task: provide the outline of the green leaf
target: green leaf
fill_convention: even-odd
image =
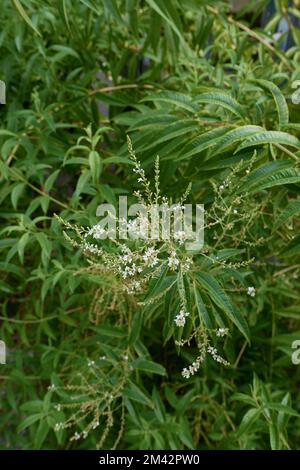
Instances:
[[[115,163],[116,164],[120,163],[123,164],[130,165],[134,165],[134,163],[129,159],[125,157],[111,156],[113,157],[110,157],[106,158],[102,161],[103,165]]]
[[[277,174],[280,174],[281,170],[290,169],[294,164],[289,160],[278,160],[280,161],[271,162],[261,166],[255,170],[251,172],[251,173],[247,178],[245,182],[240,186],[239,191],[242,192],[258,191],[261,187],[263,188],[265,181],[269,181],[269,178]]]
[[[18,183],[13,189],[11,193],[11,198],[12,204],[15,209],[17,208],[18,201],[26,185],[24,184],[26,183]]]
[[[52,189],[52,187],[56,180],[59,173],[60,173],[60,169],[57,169],[49,176],[45,182],[44,187],[45,191],[48,192]]]
[[[229,318],[237,327],[243,335],[244,335],[248,342],[250,342],[249,335],[249,331],[248,326],[246,322],[233,305],[228,297],[220,285],[215,278],[210,274],[205,272],[201,272],[197,274],[197,279],[202,287],[207,291],[210,297],[215,304],[224,311]]]
[[[206,327],[209,328],[213,328],[213,324],[209,314],[205,306],[202,298],[200,293],[195,284],[194,285],[194,291],[195,301],[200,319],[201,324],[203,320]]]
[[[193,106],[193,102],[191,97],[182,93],[176,92],[167,91],[163,91],[158,93],[149,93],[146,97],[141,100],[141,102],[151,101],[155,102],[160,101],[172,104],[177,106],[191,113],[195,113],[195,107]]]
[[[279,434],[278,429],[275,423],[271,422],[269,425],[270,444],[272,450],[279,450]]]
[[[29,235],[28,231],[21,236],[21,237],[18,242],[17,249],[18,249],[18,253],[20,260],[20,261],[23,265],[24,261],[24,250],[29,240],[30,235]]]
[[[49,425],[46,419],[44,419],[40,421],[39,425],[34,437],[34,444],[36,449],[40,449],[45,440],[50,429]]]
[[[156,276],[152,278],[145,298],[144,301],[148,301],[148,300],[156,295],[160,292],[163,291],[163,282],[165,278],[168,271],[168,265],[165,263],[163,263],[160,271]]]
[[[135,312],[132,322],[131,326],[131,330],[129,339],[129,343],[130,345],[134,345],[138,340],[140,336],[141,329],[143,322],[143,316],[141,312],[139,310]]]
[[[288,205],[285,208],[278,218],[276,220],[274,224],[274,230],[278,229],[281,225],[282,225],[291,217],[292,217],[300,212],[300,199],[296,199],[296,200],[289,201]]]
[[[187,48],[188,47],[184,39],[182,32],[182,28],[180,22],[180,18],[177,13],[171,2],[167,2],[163,0],[146,0],[149,6],[159,14],[169,25],[178,37],[183,45]]]
[[[123,395],[129,399],[141,403],[150,407],[153,408],[153,405],[151,400],[147,396],[137,385],[130,381],[129,381],[127,386],[123,389]]]
[[[262,127],[253,125],[245,125],[232,130],[228,131],[222,139],[219,139],[217,144],[213,151],[214,155],[216,155],[224,151],[234,144],[238,141],[245,139],[251,135],[255,134],[264,130]]]
[[[102,0],[103,3],[107,11],[111,14],[114,19],[121,23],[123,23],[123,19],[120,13],[116,0]]]
[[[166,370],[163,366],[152,361],[147,360],[142,358],[137,358],[139,359],[134,360],[131,364],[134,369],[136,369],[155,374],[162,375],[167,375]]]
[[[256,422],[260,415],[260,410],[259,410],[255,408],[250,408],[245,414],[240,424],[237,432],[237,436],[238,438],[242,436],[247,433],[247,432],[255,422]]]
[[[279,403],[268,403],[268,408],[272,410],[276,410],[276,411],[280,412],[289,416],[295,416],[299,418],[300,416],[294,409],[289,406]]]
[[[217,91],[210,92],[204,93],[195,97],[194,102],[200,103],[209,104],[222,107],[228,110],[239,117],[244,118],[244,111],[241,105],[228,93]]]
[[[18,0],[12,0],[12,1],[16,8],[19,13],[24,20],[37,35],[41,37],[41,35],[40,33],[34,25],[24,9],[22,3]]]
[[[289,120],[289,110],[284,96],[279,88],[273,83],[267,80],[259,79],[258,79],[254,81],[258,84],[263,88],[268,90],[273,96],[276,106],[278,114],[279,124],[280,128],[288,124]]]
[[[49,239],[45,234],[41,232],[37,232],[36,234],[35,232],[35,237],[40,245],[40,246],[42,250],[42,261],[45,266],[46,266],[51,254],[52,248],[52,243]]]
[[[300,235],[296,235],[285,248],[285,249],[280,252],[281,255],[287,257],[298,255],[300,251]]]
[[[235,151],[235,154],[243,149],[264,144],[282,144],[294,147],[298,149],[300,148],[300,143],[298,139],[288,133],[279,131],[263,131],[258,133],[247,138]]]
[[[165,142],[173,139],[179,136],[186,135],[198,129],[198,124],[194,122],[183,120],[170,125],[159,133],[159,137],[153,140],[140,148],[141,151],[149,150],[151,148],[157,145],[161,144]]]
[[[191,141],[182,151],[182,155],[179,159],[185,159],[195,155],[210,147],[214,146],[228,130],[225,126],[214,129],[202,134]]]
[[[100,175],[102,167],[102,164],[100,156],[98,152],[93,150],[89,153],[89,163],[93,181],[94,184],[98,182],[99,180]]]
[[[271,176],[268,177],[259,184],[259,186],[255,186],[251,188],[251,192],[264,190],[275,186],[281,186],[285,184],[299,183],[300,181],[300,171],[298,171],[294,169],[285,169],[287,170],[282,170],[282,171],[275,175]]]
[[[90,171],[84,170],[80,176],[77,182],[76,188],[73,196],[79,196],[83,191],[85,187],[89,181],[91,176]]]
[[[103,183],[100,187],[100,190],[101,194],[106,201],[114,206],[118,205],[117,204],[116,196],[112,189],[110,185],[104,184]]]
[[[38,414],[33,414],[29,416],[28,416],[18,425],[17,432],[21,432],[24,428],[25,429],[41,419],[43,417],[43,413],[36,413]]]

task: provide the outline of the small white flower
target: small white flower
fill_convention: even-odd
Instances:
[[[187,237],[185,232],[183,231],[178,231],[174,232],[174,239],[177,240],[180,245],[182,245],[186,239]]]
[[[50,391],[54,391],[55,389],[55,385],[54,384],[50,384],[52,385],[48,386],[48,390]]]
[[[155,249],[153,247],[149,247],[145,252],[143,256],[144,261],[147,261],[149,257],[150,257],[155,253]]]
[[[186,321],[185,316],[183,314],[179,313],[179,315],[178,313],[174,320],[177,326],[182,327],[185,325]]]
[[[184,368],[182,371],[182,376],[187,379],[191,377],[190,376],[195,374],[199,369],[203,360],[203,355],[201,355],[196,358],[196,359],[188,368]]]
[[[229,366],[230,364],[229,362],[224,359],[224,358],[219,355],[217,349],[211,346],[209,346],[207,347],[207,351],[210,355],[211,353],[212,358],[217,362],[225,366]]]
[[[178,257],[177,259],[177,255],[175,251],[172,251],[169,257],[168,258],[168,266],[173,272],[176,269],[179,264],[180,263]]]
[[[192,265],[193,265],[193,261],[192,258],[186,258],[182,263],[182,268],[183,272],[185,272],[189,271]]]
[[[217,353],[217,349],[211,346],[208,346],[207,351],[208,352],[213,355],[216,355]]]
[[[94,239],[99,239],[106,238],[102,235],[106,234],[106,231],[99,225],[101,224],[96,224],[88,231],[87,235],[91,235]]]
[[[158,264],[159,261],[157,257],[155,257],[149,262],[149,266],[152,267],[153,267]]]
[[[142,256],[142,258],[147,266],[154,267],[157,263],[158,265],[159,260],[157,256],[157,252],[153,247],[149,247],[144,253]]]
[[[190,371],[186,368],[185,367],[182,371],[182,376],[187,379],[190,377]]]
[[[255,297],[256,291],[254,287],[253,286],[249,286],[251,287],[248,287],[247,292],[247,294],[251,297]]]
[[[189,312],[185,312],[182,308],[179,313],[176,316],[174,320],[177,326],[182,327],[185,325],[186,321],[186,317],[189,316]]]
[[[97,254],[100,255],[102,254],[102,250],[98,248],[95,244],[91,244],[91,243],[86,242],[81,245],[84,251],[85,252],[89,252],[93,254]]]
[[[77,432],[76,431],[73,437],[74,440],[79,440],[80,438],[80,434]]]
[[[61,405],[60,404],[56,404],[58,405],[55,405],[55,409],[58,411],[62,410],[61,409]]]
[[[91,360],[88,360],[88,367],[91,367],[95,365],[95,361]]]
[[[225,187],[223,186],[225,185],[220,185],[219,187],[220,191],[223,191]]]
[[[186,317],[190,315],[190,313],[189,312],[185,312],[182,308],[179,313],[182,315],[184,315]]]
[[[54,427],[54,430],[57,432],[61,429],[63,428],[63,423],[61,422],[57,423],[56,423]]]
[[[216,336],[221,337],[222,337],[228,334],[228,329],[226,328],[219,328],[216,332]]]

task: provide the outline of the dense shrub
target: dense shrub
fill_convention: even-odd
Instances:
[[[1,4],[0,79],[6,82],[7,104],[0,109],[1,319],[0,338],[7,343],[7,365],[1,365],[0,448],[45,449],[95,448],[148,449],[295,449],[299,444],[299,369],[291,362],[292,342],[299,338],[299,254],[300,110],[295,82],[299,77],[299,30],[289,21],[293,46],[284,52],[277,30],[281,17],[300,16],[296,7],[286,7],[287,1],[277,2],[276,11],[262,28],[259,21],[267,2],[249,2],[240,12],[232,13],[228,2],[203,2],[199,0],[87,0],[69,1],[15,0]],[[142,270],[131,278],[122,276],[124,264],[118,247],[109,241],[97,243],[103,254],[86,249],[84,235],[97,223],[96,208],[101,202],[116,205],[120,194],[135,202],[141,185],[147,191],[147,180],[153,192],[158,189],[172,203],[179,203],[185,191],[188,202],[205,204],[205,246],[189,256],[182,245],[152,247],[139,241],[130,245],[130,252]]]

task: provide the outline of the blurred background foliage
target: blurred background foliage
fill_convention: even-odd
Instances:
[[[1,203],[0,278],[1,315],[0,337],[8,347],[7,365],[0,365],[0,449],[112,448],[173,449],[296,449],[299,445],[299,368],[291,363],[292,341],[300,338],[299,259],[300,109],[292,83],[300,79],[299,60],[300,56],[299,3],[250,1],[245,4],[195,0],[7,0],[1,3],[0,60],[0,79],[6,82],[7,103],[0,108],[0,199]],[[225,347],[232,366],[226,369],[208,361],[190,381],[182,379],[178,365],[185,362],[162,334],[167,306],[163,303],[144,314],[131,301],[120,296],[117,285],[103,275],[95,279],[80,270],[87,262],[66,242],[54,213],[73,223],[90,226],[96,219],[96,207],[103,202],[115,204],[119,194],[131,194],[135,186],[126,145],[126,134],[130,135],[136,152],[150,176],[156,154],[160,154],[162,190],[174,200],[192,181],[192,200],[210,206],[214,198],[213,184],[220,185],[234,164],[249,164],[255,150],[256,159],[244,189],[264,204],[254,227],[253,238],[265,241],[249,248],[247,255],[256,257],[254,263],[241,270],[241,279],[256,287],[256,297],[250,298],[223,278],[222,285],[247,320],[251,338],[250,344],[235,330]],[[90,385],[85,389],[94,413],[105,416],[85,440],[69,440],[75,431],[54,427],[73,411],[67,384],[79,370],[82,381],[75,386]],[[232,249],[239,233],[223,240],[218,249]],[[70,406],[64,415],[53,388]],[[97,289],[97,314],[91,312],[91,303]],[[130,375],[122,358],[130,350]],[[97,361],[97,375],[90,371],[89,358]]]

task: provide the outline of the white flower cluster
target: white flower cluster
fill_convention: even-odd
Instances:
[[[219,337],[223,337],[227,335],[228,333],[228,328],[218,328],[220,329],[216,330],[216,336]]]
[[[84,252],[87,252],[98,255],[102,255],[103,252],[102,251],[96,244],[88,243],[90,242],[84,242],[82,246]]]
[[[207,347],[207,351],[210,355],[211,353],[212,358],[217,362],[226,366],[228,366],[231,364],[219,355],[217,349],[211,346],[209,346]]]
[[[147,267],[153,267],[157,265],[159,261],[157,254],[158,252],[153,247],[149,247],[144,253],[142,256],[143,259]]]
[[[188,379],[198,371],[207,353],[209,353],[215,361],[226,366],[230,365],[231,364],[219,355],[217,349],[211,346],[206,343],[204,343],[201,348],[200,350],[200,354],[192,364],[182,370],[182,376],[187,379]]]
[[[126,226],[130,237],[134,239],[139,238],[146,238],[148,237],[149,225],[148,217],[143,214],[142,214],[135,218],[136,219],[129,220]]]
[[[139,178],[138,181],[140,183],[144,181],[145,175],[144,169],[141,168],[141,165],[139,161],[137,159],[135,162],[135,167],[133,168],[133,172],[140,175],[143,178]]]
[[[117,268],[123,279],[127,279],[126,278],[135,276],[137,273],[141,273],[144,269],[140,266],[136,266],[138,265],[134,262],[133,254],[130,249],[126,246],[124,245],[122,248],[123,255],[120,255],[118,259],[120,263]]]
[[[176,251],[172,250],[168,258],[168,267],[169,267],[171,271],[175,271],[178,266],[180,263],[179,259],[178,259]]]
[[[183,272],[188,272],[193,264],[193,262],[192,257],[190,257],[186,258],[183,262],[182,260],[181,267]]]
[[[104,235],[107,235],[107,231],[103,229],[100,225],[101,224],[95,224],[84,236],[85,238],[89,236],[91,236],[95,239],[100,239],[105,238]]]
[[[186,317],[189,316],[190,313],[189,312],[185,312],[182,308],[179,313],[176,316],[174,320],[177,326],[182,327],[185,325],[186,321]]]
[[[60,423],[56,423],[54,427],[54,431],[58,432],[59,431],[64,428],[64,423],[62,422],[58,422]]]
[[[129,266],[127,265],[123,267],[119,266],[119,271],[123,278],[124,279],[128,278],[126,277],[131,277],[135,275],[137,272],[137,267],[135,263],[133,263]]]
[[[174,232],[174,239],[178,241],[179,245],[183,245],[186,239],[187,239],[187,235],[185,231],[179,230]]]
[[[169,209],[175,212],[183,211],[185,210],[185,206],[180,204],[177,204],[175,205],[171,208]]]
[[[141,291],[141,283],[139,281],[133,280],[129,285],[125,286],[128,294],[133,294],[138,292]]]
[[[249,286],[251,287],[248,287],[247,292],[247,294],[251,297],[255,297],[256,292],[254,287],[253,286]]]
[[[75,432],[75,433],[71,439],[70,440],[70,441],[74,440],[78,440],[82,437],[84,439],[88,436],[88,432],[87,431],[83,431],[82,434],[81,434],[77,432]]]
[[[187,368],[184,368],[182,371],[182,376],[187,379],[189,379],[191,375],[194,375],[199,369],[203,360],[202,354],[201,356],[198,356],[194,362]]]

